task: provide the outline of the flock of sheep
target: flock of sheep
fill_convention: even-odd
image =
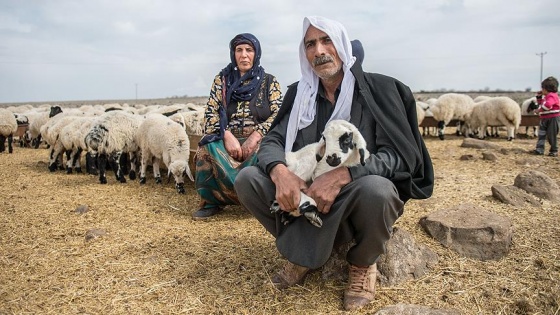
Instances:
[[[107,184],[106,171],[107,165],[112,168],[118,181],[126,182],[125,174],[133,181],[137,175],[137,164],[140,163],[140,184],[146,183],[146,170],[148,165],[152,166],[156,183],[161,183],[160,163],[164,164],[168,171],[168,179],[173,175],[178,193],[185,193],[184,178],[194,179],[189,166],[190,146],[189,135],[202,135],[203,129],[205,107],[189,103],[166,106],[153,105],[149,106],[136,105],[132,106],[116,104],[96,105],[85,105],[78,108],[62,108],[58,106],[45,106],[33,107],[29,105],[0,109],[0,129],[2,150],[7,137],[10,154],[13,150],[13,136],[20,125],[28,125],[27,129],[20,139],[20,145],[31,145],[37,149],[43,142],[49,147],[48,167],[51,172],[61,169],[69,173],[83,171],[80,162],[82,153],[86,153],[86,169],[88,173],[98,175],[100,183]]]
[[[126,182],[125,174],[132,180],[136,178],[139,166],[139,179],[141,184],[146,183],[146,169],[151,164],[156,182],[161,184],[160,163],[163,163],[168,172],[168,179],[173,175],[178,193],[185,193],[184,184],[185,176],[194,181],[193,174],[189,166],[190,145],[189,136],[203,134],[205,106],[189,103],[169,105],[138,105],[130,106],[126,104],[84,105],[78,108],[68,108],[46,105],[36,107],[25,105],[0,108],[0,152],[5,151],[5,143],[7,138],[9,154],[13,151],[13,136],[18,129],[18,125],[28,125],[27,129],[19,140],[21,146],[29,145],[38,148],[42,143],[49,148],[48,167],[50,171],[64,170],[68,173],[82,172],[81,157],[85,152],[86,171],[91,174],[99,175],[99,182],[103,184],[107,183],[106,172],[107,166],[111,167],[118,181]],[[535,115],[536,101],[534,97],[526,100],[520,104],[508,97],[502,96],[498,97],[480,96],[474,99],[465,94],[447,93],[439,97],[417,102],[417,116],[419,126],[426,117],[431,117],[438,122],[438,135],[443,141],[446,127],[452,120],[459,122],[457,133],[482,138],[486,136],[488,127],[506,126],[508,140],[513,140],[520,125],[521,115]]]
[[[462,134],[466,136],[478,136],[478,138],[483,139],[487,136],[487,128],[490,127],[496,128],[500,126],[505,126],[507,130],[507,140],[510,141],[514,139],[520,125],[522,115],[537,115],[536,111],[537,107],[535,97],[530,98],[519,104],[511,98],[504,96],[495,97],[485,96],[479,96],[473,99],[469,95],[454,93],[446,93],[437,98],[432,98],[425,101],[417,101],[417,116],[419,124],[427,117],[433,117],[438,123],[438,135],[443,141],[445,132],[445,128],[453,119],[460,123],[457,129],[458,134]],[[496,136],[498,131],[494,131],[492,135]],[[533,137],[535,134],[535,127],[533,130]],[[425,135],[428,130],[424,130]]]

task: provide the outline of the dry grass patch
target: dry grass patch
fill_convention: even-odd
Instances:
[[[190,215],[197,208],[198,200],[192,183],[186,185],[187,196],[177,194],[172,183],[157,185],[151,180],[141,187],[136,180],[122,185],[109,175],[107,185],[101,185],[95,176],[81,174],[49,173],[46,165],[47,151],[15,147],[14,154],[0,154],[0,271],[0,314],[291,314],[327,314],[341,313],[344,283],[333,280],[323,281],[319,272],[311,274],[304,285],[281,292],[271,287],[269,279],[283,261],[275,249],[273,239],[242,207],[230,207],[209,222],[192,221]],[[467,314],[558,314],[560,306],[560,218],[560,206],[542,200],[542,207],[515,208],[498,202],[491,197],[491,185],[511,185],[516,175],[529,167],[515,162],[527,158],[527,154],[515,153],[513,149],[531,150],[536,140],[531,139],[508,142],[503,139],[490,140],[511,151],[506,155],[498,153],[498,162],[483,161],[479,150],[459,147],[463,139],[450,136],[444,142],[430,136],[425,140],[435,165],[436,187],[432,199],[410,201],[397,225],[412,233],[416,241],[426,244],[441,257],[438,266],[422,279],[404,283],[396,287],[379,287],[375,302],[355,314],[370,314],[385,306],[397,303],[419,304],[437,308],[456,308]],[[419,226],[418,220],[430,212],[468,202],[512,219],[515,228],[513,245],[508,256],[498,261],[483,262],[459,257],[429,237]],[[539,164],[530,166],[546,173],[556,181],[560,181],[560,159],[535,157]],[[86,241],[86,233],[94,228],[104,234]],[[90,210],[82,215],[74,211],[79,205],[87,205]],[[472,153],[477,159],[460,162],[459,156]]]

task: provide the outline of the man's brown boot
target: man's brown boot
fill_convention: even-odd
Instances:
[[[292,286],[298,284],[302,284],[309,270],[309,268],[293,264],[287,260],[286,262],[280,271],[272,278],[272,282],[275,286],[277,288],[281,290]]]
[[[365,267],[360,267],[352,265],[349,266],[349,273],[348,286],[344,293],[344,309],[348,311],[359,309],[372,301],[375,293],[375,286],[377,271],[376,264]]]

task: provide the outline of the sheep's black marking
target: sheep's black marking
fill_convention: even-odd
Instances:
[[[348,151],[353,149],[354,146],[353,141],[353,133],[351,132],[346,132],[340,136],[339,139],[339,145],[343,153],[348,153]]]

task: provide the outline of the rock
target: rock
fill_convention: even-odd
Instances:
[[[429,270],[437,265],[439,256],[425,245],[416,243],[414,239],[410,233],[403,229],[395,227],[391,238],[386,244],[386,253],[379,258],[377,265],[380,284],[392,286],[408,280],[412,280],[420,278],[429,272]]]
[[[552,201],[556,202],[560,202],[560,188],[557,183],[548,176],[542,172],[534,170],[530,170],[523,173],[518,174],[514,180],[514,186],[518,187],[538,197]]]
[[[483,160],[493,161],[497,161],[497,159],[498,159],[496,154],[492,152],[482,152]]]
[[[88,241],[90,241],[99,237],[101,237],[107,234],[108,233],[104,230],[102,229],[91,229],[86,232],[85,240]]]
[[[82,205],[78,206],[75,210],[76,213],[81,214],[88,212],[89,209],[87,205]]]
[[[411,234],[400,228],[394,228],[393,234],[391,238],[386,244],[386,253],[380,257],[377,263],[378,273],[378,281],[384,285],[394,285],[407,280],[417,279],[423,276],[438,263],[438,256],[426,246],[421,244],[416,243]],[[330,258],[322,268],[320,276],[324,279],[346,281],[348,277],[348,263],[346,260],[346,253],[355,243],[351,242],[334,248]]]
[[[451,309],[434,309],[424,306],[409,304],[404,304],[400,303],[395,305],[385,307],[373,314],[376,315],[461,315],[461,312],[459,310]]]
[[[473,148],[482,149],[500,149],[500,146],[490,142],[473,138],[465,138],[462,143],[461,147]]]
[[[525,191],[515,186],[511,185],[512,186],[493,185],[491,188],[493,197],[502,202],[508,204],[510,204],[516,207],[526,207],[527,203],[533,206],[542,207],[539,201]]]
[[[464,161],[469,160],[473,160],[477,159],[473,156],[475,155],[469,154],[465,155],[462,155],[460,158],[460,160]]]
[[[451,249],[463,256],[483,260],[493,260],[500,259],[508,253],[511,245],[513,232],[513,226],[510,219],[484,210],[471,204],[465,204],[449,209],[445,209],[432,213],[427,216],[420,219],[420,224],[428,234],[438,240],[442,245]]]

